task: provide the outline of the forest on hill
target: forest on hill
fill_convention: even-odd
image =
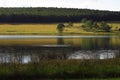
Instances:
[[[118,11],[119,12],[113,11],[103,11],[97,10],[83,9],[65,8],[0,8],[0,23],[13,22],[20,23],[20,22],[22,23],[27,22],[40,23],[44,23],[59,22],[79,22],[84,18],[85,18],[95,21],[120,21],[120,12]]]

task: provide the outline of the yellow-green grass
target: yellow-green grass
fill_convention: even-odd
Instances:
[[[57,34],[58,33],[57,29],[56,29],[58,24],[57,23],[55,24],[14,24],[16,25],[10,24],[0,24],[0,34]],[[80,25],[76,23],[74,26],[75,27],[69,28],[65,28],[63,32],[66,33],[76,33],[85,32],[83,30],[79,28]]]
[[[56,28],[57,28],[58,23],[53,23],[55,24],[0,24],[0,33],[1,35],[5,35],[6,33],[6,35],[10,34],[17,35],[23,35],[28,34],[33,35],[37,34],[35,35],[39,34],[37,35],[45,34],[49,34],[47,35],[52,34],[57,34],[58,32]],[[93,32],[87,32],[80,27],[80,25],[83,25],[80,23],[74,23],[74,26],[70,28],[65,28],[63,32],[63,33],[68,34],[72,34],[77,33],[78,34],[82,33],[85,34],[83,33],[88,34],[86,33],[91,34],[95,33]],[[113,26],[112,30],[116,30],[116,27],[120,28],[120,23],[108,23]]]
[[[57,33],[56,26],[58,24],[18,24],[14,25],[10,24],[1,24],[0,27],[0,33],[3,34],[29,34],[42,33]]]
[[[116,22],[117,23],[113,22],[115,23],[112,22],[111,23],[107,23],[112,26],[112,30],[115,30],[120,29],[120,23]],[[116,29],[116,27],[117,27],[117,28]]]

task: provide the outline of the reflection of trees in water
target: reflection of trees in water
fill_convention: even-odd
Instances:
[[[116,58],[120,58],[120,56],[118,54],[119,50],[77,50],[79,51],[75,51],[74,54],[69,55],[69,57],[67,58],[72,59],[105,59]]]
[[[62,60],[60,59],[67,59],[68,54],[70,54],[72,52],[70,47],[48,47],[32,46],[18,46],[20,47],[16,46],[12,47],[12,46],[10,47],[0,47],[0,62],[6,63],[10,62],[17,63],[23,63],[34,62],[38,62],[42,60],[58,59]]]
[[[74,38],[64,39],[63,43],[64,41],[64,44],[67,44],[75,46],[79,46],[80,49],[90,50],[103,49],[108,49],[106,50],[113,49],[119,49],[120,45],[118,39],[119,41],[119,38],[115,38],[113,39],[110,37],[105,37],[101,38],[103,37],[99,37],[95,38],[97,37],[92,38],[88,37],[89,38]],[[61,42],[62,44],[62,39]]]
[[[63,38],[57,38],[57,45],[64,45],[64,41]]]
[[[70,44],[75,44],[78,43],[79,46],[75,46],[74,48],[74,45],[72,47],[70,46],[62,46],[64,47],[56,46],[59,45],[65,45],[66,43],[65,39],[62,38],[57,38],[57,45],[55,46],[57,47],[47,46],[49,47],[37,46],[0,46],[0,62],[11,62],[18,63],[16,62],[22,63],[26,63],[30,61],[31,62],[38,62],[42,60],[59,59],[67,59],[70,54],[75,54],[75,52],[83,50],[91,50],[95,51],[100,50],[119,50],[117,51],[119,52],[115,53],[116,57],[120,58],[120,50],[118,44],[116,45],[112,45],[111,40],[110,42],[110,38],[83,38],[77,39],[77,42],[76,41],[75,43],[76,39],[72,40],[74,39],[66,39],[69,43],[70,40],[71,43]],[[89,55],[92,57],[92,55],[94,55],[95,52],[92,52],[91,54],[87,54],[87,51],[84,55],[83,53],[82,56]],[[97,55],[94,56],[97,57],[98,57],[98,53]],[[105,55],[107,54],[103,54],[101,55]],[[61,36],[63,35],[58,35]]]
[[[103,44],[101,44],[103,47],[103,49],[110,49],[111,47],[110,42],[110,38],[102,38],[102,40]]]
[[[5,63],[3,62],[9,63],[7,62],[20,63],[36,62],[40,62],[42,60],[55,60],[68,59],[70,55],[73,55],[73,57],[76,56],[76,57],[87,58],[92,58],[96,59],[100,58],[101,55],[103,59],[105,56],[105,58],[109,57],[108,58],[112,56],[113,55],[118,58],[120,58],[120,50],[84,50],[84,51],[79,48],[75,47],[75,49],[74,49],[70,47],[48,47],[32,46],[21,46],[17,47],[15,46],[13,47],[0,47],[0,63]]]
[[[111,42],[111,38],[107,37],[108,38],[84,38],[70,39],[65,39],[64,43],[67,44],[73,45],[74,46],[78,46],[82,49],[83,49],[87,50],[85,49],[89,50],[89,49],[93,50],[94,48],[94,50],[99,49],[109,49],[107,50],[112,49],[116,49],[117,47],[117,50],[119,46],[120,48],[120,44],[117,42],[119,44],[115,44]],[[116,37],[116,39],[117,39],[117,38]],[[68,44],[68,42],[69,42],[69,43]]]
[[[90,49],[94,50],[95,49],[111,49],[110,40],[110,38],[85,38],[81,41],[83,41],[82,46],[81,45],[82,49]]]
[[[64,45],[64,41],[62,37],[58,38],[57,39],[57,45]],[[60,36],[64,36],[61,34],[57,35]]]
[[[118,52],[116,54],[116,58],[120,58],[120,49],[118,49]]]

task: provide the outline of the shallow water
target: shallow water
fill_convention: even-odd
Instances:
[[[32,35],[0,35],[0,39],[30,39],[28,38],[32,39],[39,38],[37,39],[45,38],[43,39],[48,38],[46,39],[53,38],[120,38],[120,36],[111,36],[105,35],[107,36],[103,35],[105,36],[101,35],[97,36],[98,35],[94,36],[96,35],[83,36],[85,35],[77,36],[69,36],[71,35],[67,36],[57,36],[53,35],[47,36],[43,35],[39,36],[38,34],[38,36]]]
[[[23,63],[34,62],[38,62],[42,60],[49,60],[53,59],[55,60],[60,59],[58,60],[65,59],[102,59],[119,58],[120,56],[120,36],[112,36],[104,35],[96,36],[92,35],[88,36],[81,35],[83,36],[19,36],[21,35],[14,36],[10,35],[12,36],[6,35],[7,36],[1,35],[0,38],[0,62],[3,63],[8,63],[12,62],[13,63]]]

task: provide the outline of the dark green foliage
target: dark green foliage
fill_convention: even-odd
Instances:
[[[108,25],[106,22],[100,22],[99,26],[97,22],[90,21],[92,20],[88,20],[86,21],[85,21],[83,25],[81,27],[85,28],[84,29],[84,30],[89,31],[102,30],[100,31],[110,32],[112,27],[113,26]]]
[[[44,78],[48,79],[51,78],[58,78],[56,79],[61,78],[115,78],[119,77],[120,73],[120,59],[110,59],[106,60],[56,60],[42,61],[38,63],[19,64],[12,64],[14,63],[8,64],[0,64],[0,79],[5,78],[11,79],[12,78],[16,78],[16,80],[19,78],[28,78],[26,79],[39,78],[37,79]]]
[[[81,26],[84,30],[88,31],[92,31],[93,25],[93,21],[91,20],[83,19],[83,25]]]
[[[85,23],[85,27],[90,28],[92,28],[93,22],[91,20],[87,20]]]
[[[104,21],[102,22],[100,22],[100,29],[103,30],[105,29],[103,28],[107,26],[107,25]]]
[[[57,25],[57,30],[60,32],[58,33],[62,33],[64,29],[65,25],[61,23]]]
[[[112,27],[111,28],[108,24],[104,29],[106,32],[110,32],[110,31]]]
[[[105,30],[106,32],[110,32],[110,31],[112,27],[111,27],[105,22],[101,22],[100,24],[100,28],[101,30]]]
[[[99,24],[98,26],[97,22],[93,22],[92,28],[93,26],[94,29],[98,29],[99,28]]]
[[[84,18],[86,18],[90,20],[97,21],[120,21],[120,12],[106,11],[93,10],[85,9],[75,9],[59,8],[0,8],[0,22],[79,22]]]
[[[67,26],[68,27],[73,27],[73,23],[71,22],[69,22]]]

